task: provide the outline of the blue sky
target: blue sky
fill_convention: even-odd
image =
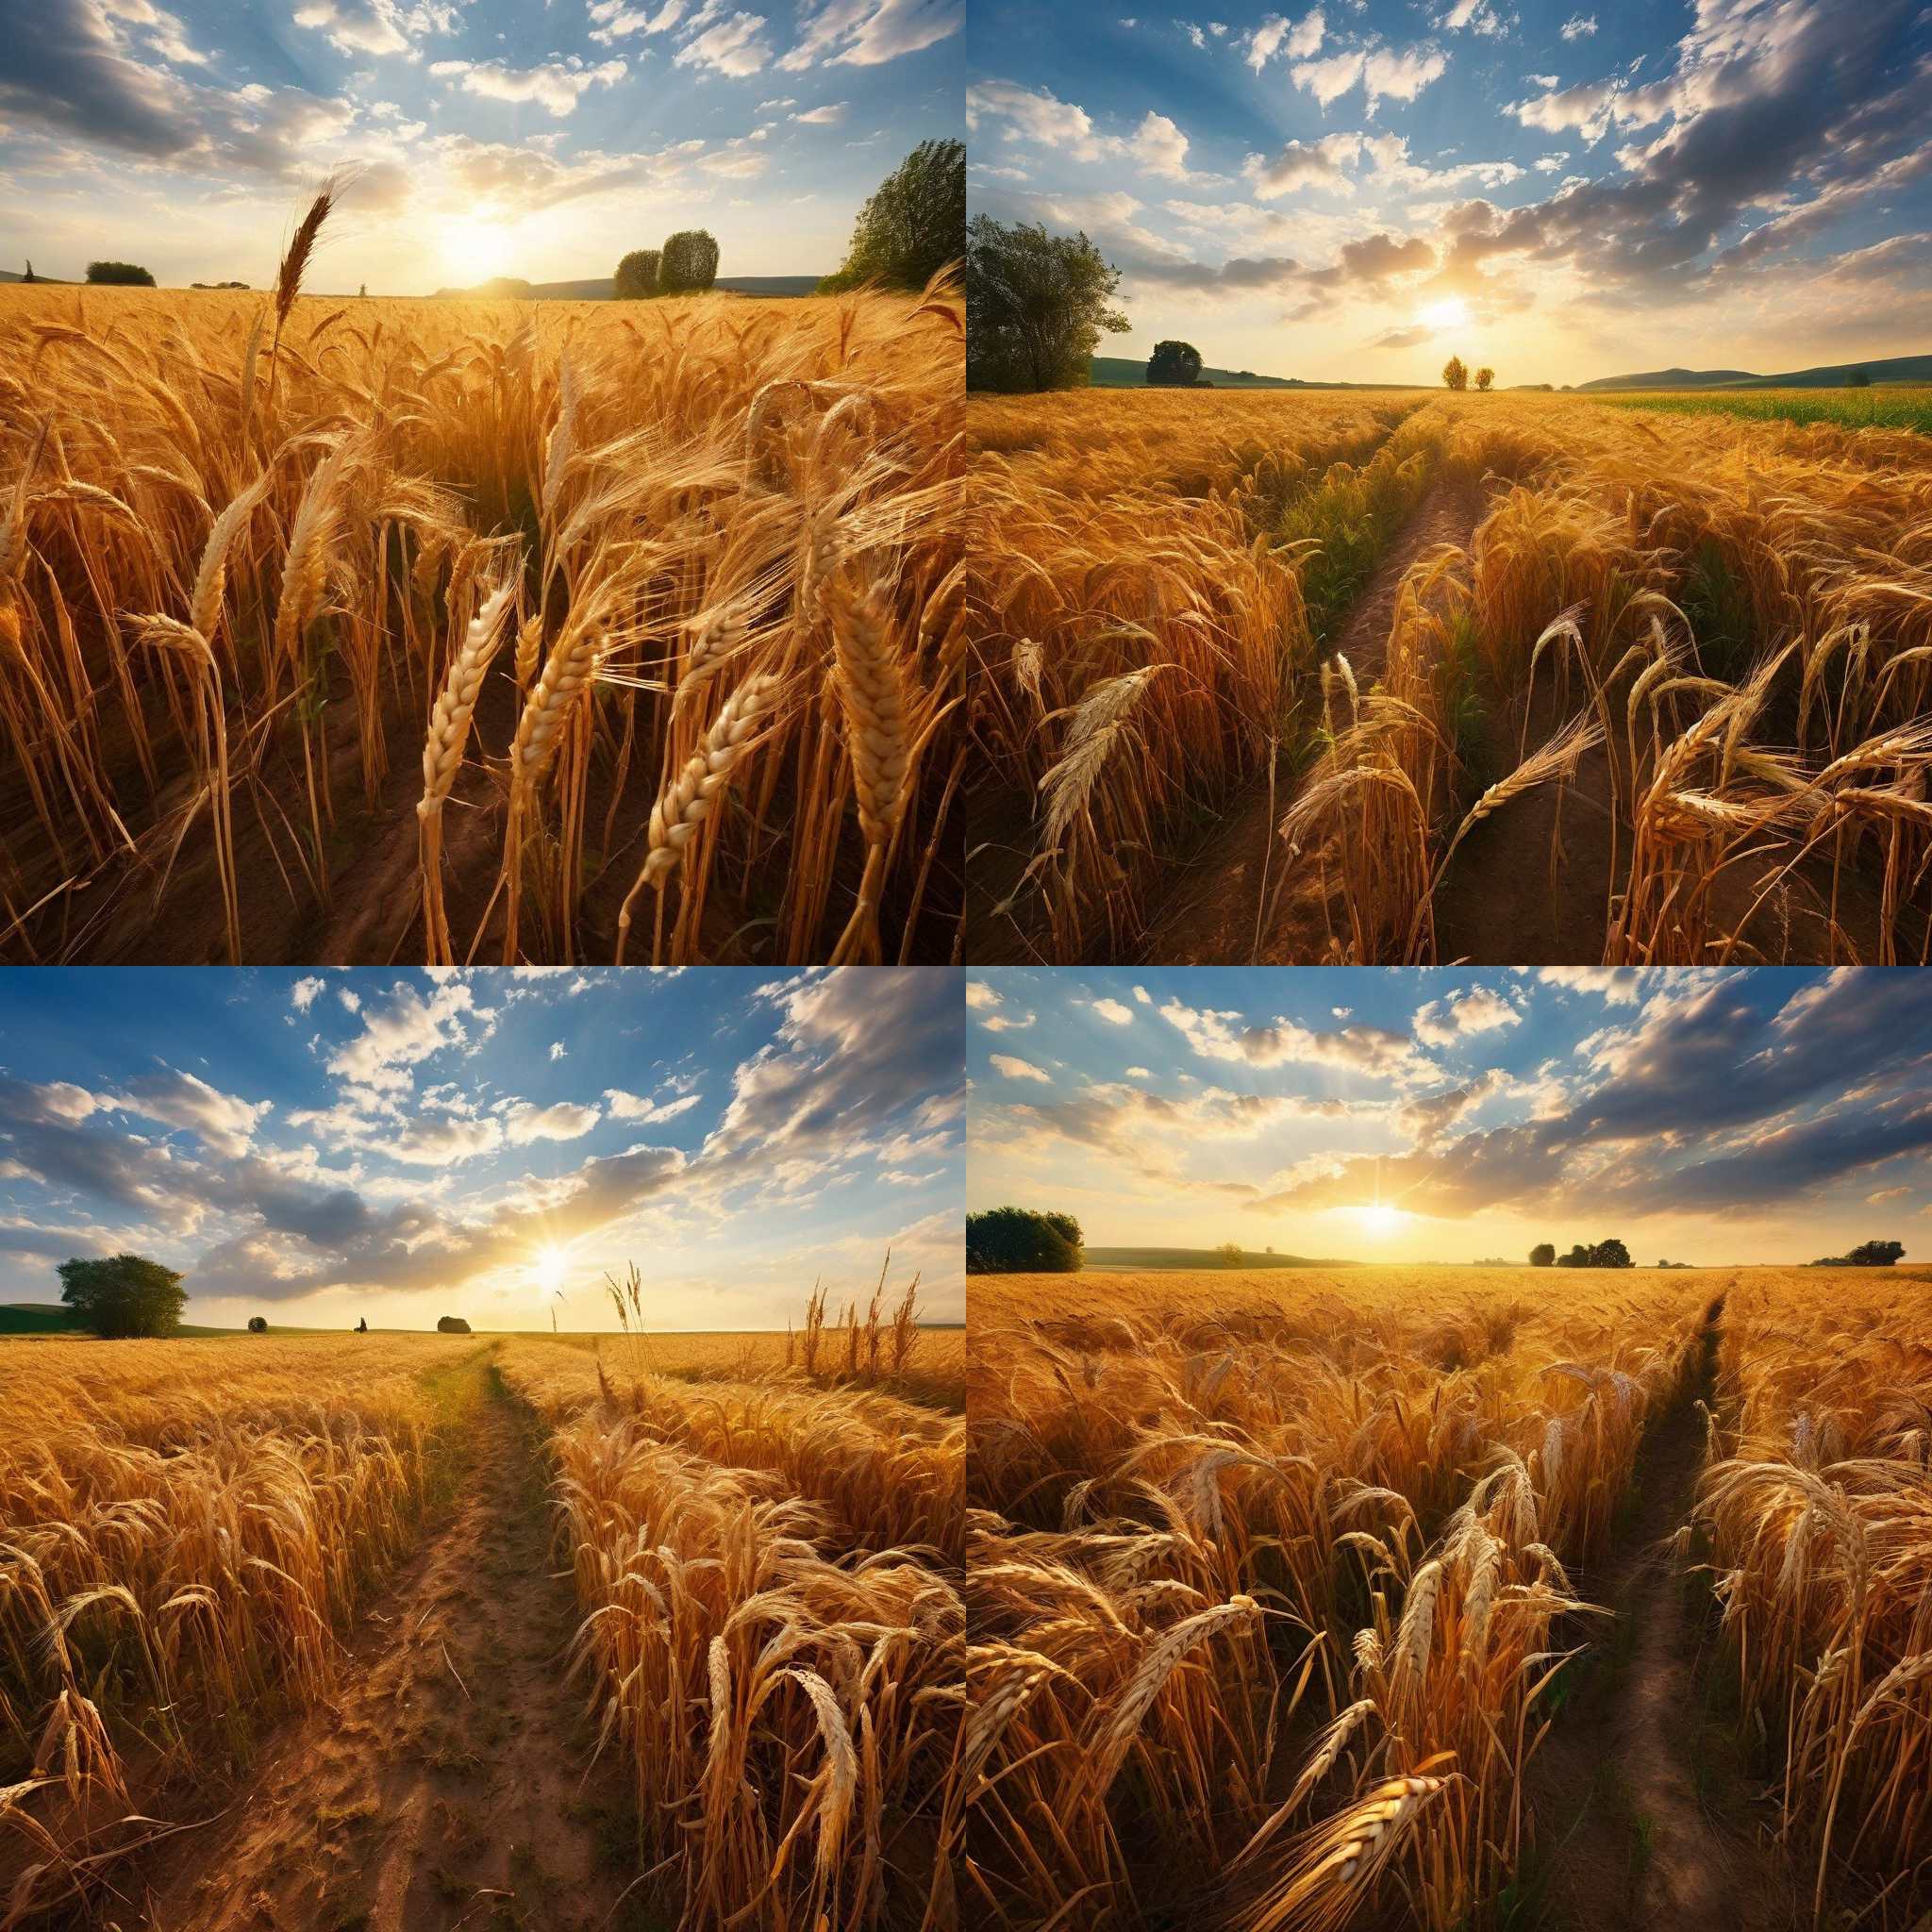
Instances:
[[[772,974],[749,970],[446,972],[21,969],[0,975],[0,1301],[58,1299],[58,1263],[71,1256],[135,1250],[186,1271],[191,1321],[232,1326],[259,1312],[275,1322],[423,1327],[452,1312],[481,1327],[547,1327],[554,1297],[565,1328],[614,1325],[601,1278],[636,1259],[648,1285],[647,1321],[658,1329],[783,1327],[822,1275],[834,1299],[872,1288],[890,1245],[894,1284],[923,1272],[922,1303],[932,1319],[961,1319],[962,1084],[959,974],[936,969]]]
[[[1315,7],[1224,8],[1190,16],[974,0],[967,33],[974,208],[1091,233],[1119,268],[1133,335],[1109,341],[1108,352],[1145,356],[1158,338],[1184,336],[1216,365],[1349,380],[1434,381],[1449,352],[1495,366],[1501,382],[1563,382],[1674,364],[1779,371],[1823,361],[1932,351],[1924,322],[1932,281],[1932,156],[1924,108],[1932,78],[1932,9],[1917,0],[1642,0],[1611,8],[1469,0],[1328,0]]]
[[[969,979],[969,1208],[1010,1204],[1074,1212],[1091,1245],[1244,1246],[1324,1258],[1462,1261],[1524,1257],[1531,1244],[1623,1238],[1642,1262],[1806,1262],[1874,1237],[1904,1241],[1909,1258],[1932,1258],[1932,975],[1913,969],[1704,971],[1200,968],[1158,970],[976,970]]]
[[[675,226],[708,225],[719,236],[725,275],[827,273],[839,263],[861,201],[919,140],[960,132],[963,0],[37,0],[10,10],[0,42],[0,266],[76,280],[94,256],[141,260],[163,282],[270,279],[294,213],[329,168],[354,164],[361,174],[326,236],[309,283],[315,291],[417,293],[502,272],[541,280],[608,275],[625,249],[655,245]]]

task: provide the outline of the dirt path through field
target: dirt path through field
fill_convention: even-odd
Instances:
[[[1254,956],[1265,854],[1272,881],[1285,856],[1274,829],[1292,800],[1292,781],[1285,767],[1277,770],[1273,808],[1265,771],[1196,841],[1193,851],[1174,867],[1174,889],[1166,910],[1146,936],[1140,957],[1149,964],[1247,963]],[[1479,485],[1438,480],[1395,538],[1329,649],[1346,658],[1358,685],[1365,690],[1380,677],[1399,586],[1411,566],[1425,553],[1445,543],[1467,549],[1484,510],[1485,495]],[[1274,918],[1260,937],[1259,959],[1269,963],[1311,963],[1321,960],[1326,939],[1318,904],[1291,891],[1283,894]]]
[[[1601,1660],[1576,1702],[1559,1717],[1529,1770],[1537,1817],[1543,1907],[1536,1922],[1553,1932],[1616,1932],[1634,1926],[1670,1927],[1674,1932],[1782,1932],[1802,1923],[1804,1900],[1784,1857],[1763,1838],[1764,1814],[1736,1756],[1735,1733],[1707,1710],[1697,1674],[1704,1591],[1671,1546],[1675,1529],[1689,1518],[1703,1463],[1705,1422],[1697,1404],[1711,1400],[1724,1297],[1719,1295],[1707,1315],[1700,1371],[1692,1389],[1651,1426],[1639,1456],[1634,1512],[1619,1528],[1597,1573],[1576,1577],[1581,1592],[1616,1613],[1615,1634],[1596,1640]]]
[[[569,1581],[553,1574],[538,1425],[479,1360],[449,1515],[355,1627],[333,1701],[282,1725],[264,1744],[225,1816],[151,1876],[143,1932],[645,1932],[663,1924],[624,1894],[631,1849],[618,1758],[607,1756],[585,1779],[591,1743],[578,1688],[564,1684],[564,1650],[576,1619]]]

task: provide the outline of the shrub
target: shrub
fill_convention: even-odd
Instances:
[[[125,1253],[107,1259],[71,1258],[57,1270],[63,1284],[61,1299],[90,1330],[106,1339],[147,1338],[170,1335],[177,1328],[187,1297],[180,1274],[146,1257]]]
[[[966,219],[965,147],[959,141],[927,141],[915,149],[867,200],[859,214],[844,263],[836,274],[822,280],[819,291],[830,293],[869,284],[922,290],[939,271],[964,256]]]
[[[1070,1215],[1033,1211],[1008,1206],[968,1216],[966,1233],[968,1273],[1076,1273],[1082,1265],[1083,1236],[1076,1221]]]
[[[714,285],[719,263],[719,247],[715,239],[706,230],[687,230],[675,233],[665,240],[658,263],[658,285],[659,293],[670,294],[708,291]]]
[[[156,287],[155,278],[147,269],[134,264],[112,261],[94,261],[88,264],[85,279],[91,284],[120,285]]]
[[[632,251],[624,256],[617,266],[613,278],[613,297],[622,300],[643,299],[655,296],[658,291],[661,251],[648,249]]]

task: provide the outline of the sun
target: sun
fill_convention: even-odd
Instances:
[[[1376,1202],[1361,1205],[1357,1210],[1366,1233],[1374,1238],[1385,1238],[1396,1232],[1404,1217],[1402,1209],[1391,1204]]]
[[[553,1294],[560,1291],[566,1274],[567,1260],[562,1249],[555,1246],[547,1246],[538,1252],[533,1264],[533,1274],[539,1289],[546,1295]]]
[[[1423,309],[1421,319],[1425,325],[1438,329],[1462,326],[1469,321],[1469,310],[1466,302],[1459,298],[1448,298],[1433,304]]]
[[[508,224],[481,213],[451,220],[441,227],[439,247],[447,271],[466,284],[501,275],[511,265],[512,237]]]

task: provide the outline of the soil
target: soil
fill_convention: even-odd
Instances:
[[[332,1700],[286,1722],[265,1742],[224,1814],[211,1824],[174,1841],[139,1884],[115,1887],[142,1900],[141,1932],[654,1932],[670,1924],[625,1888],[638,1868],[625,1775],[615,1752],[597,1759],[576,1688],[565,1686],[566,1650],[578,1615],[551,1545],[537,1423],[480,1364],[447,1516],[354,1628]]]
[[[1541,1901],[1530,1922],[1555,1932],[1621,1932],[1631,1926],[1672,1927],[1674,1932],[1781,1932],[1808,1922],[1809,1899],[1782,1852],[1769,1841],[1775,1816],[1739,1759],[1735,1727],[1708,1707],[1698,1658],[1708,1633],[1709,1589],[1674,1550],[1674,1531],[1690,1517],[1704,1459],[1705,1422],[1698,1404],[1711,1402],[1724,1297],[1707,1315],[1700,1369],[1693,1384],[1648,1430],[1638,1457],[1632,1507],[1595,1571],[1574,1575],[1580,1594],[1615,1613],[1613,1635],[1595,1637],[1576,1695],[1567,1700],[1529,1768],[1528,1783],[1538,1824],[1538,1861],[1524,1887]]]
[[[1140,955],[1146,963],[1312,963],[1324,958],[1327,930],[1320,885],[1311,878],[1305,891],[1291,884],[1257,944],[1264,856],[1274,849],[1267,870],[1276,884],[1284,853],[1274,828],[1292,799],[1292,778],[1278,769],[1272,808],[1266,774],[1202,833],[1192,853],[1177,866],[1168,909],[1147,934]],[[1466,550],[1487,506],[1487,493],[1475,483],[1438,480],[1399,531],[1329,649],[1345,658],[1363,690],[1381,677],[1399,587],[1411,566],[1427,552],[1447,543]]]

